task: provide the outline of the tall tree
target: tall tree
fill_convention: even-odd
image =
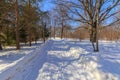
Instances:
[[[29,19],[28,22],[28,32],[29,42],[29,46],[31,46],[31,36],[30,27],[31,23],[30,25],[31,21]],[[31,15],[30,11],[31,9],[31,4],[30,0],[28,0],[28,6],[29,14],[28,12],[30,18]]]
[[[34,5],[33,7],[32,0],[28,0],[23,7],[22,15],[23,19],[23,21],[25,21],[24,25],[25,25],[26,28],[27,38],[29,42],[29,46],[33,45],[31,44],[32,38],[32,36],[30,35],[32,35],[34,30],[31,29],[36,29],[32,27],[38,27],[35,25],[38,25],[38,21],[40,20],[39,17],[39,13],[37,7]]]
[[[15,31],[16,33],[16,49],[20,49],[19,38],[19,24],[18,26],[19,15],[18,4],[18,0],[16,0],[15,3],[15,11],[16,19],[15,23],[16,27]]]

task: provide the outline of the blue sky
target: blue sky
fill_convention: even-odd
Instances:
[[[42,10],[45,11],[49,11],[53,9],[54,7],[54,5],[49,1],[51,0],[44,0],[42,3]]]
[[[50,11],[56,6],[49,1],[51,0],[44,0],[41,5],[42,6],[42,10],[45,11]],[[75,27],[79,27],[77,26],[80,25],[79,23],[72,21],[68,22],[71,23],[69,24],[75,28]]]

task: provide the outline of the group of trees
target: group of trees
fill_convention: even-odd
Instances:
[[[58,13],[59,12],[60,13],[59,17],[61,17],[56,19],[64,19],[61,22],[61,26],[65,26],[63,24],[68,22],[68,24],[70,20],[82,23],[82,24],[86,25],[85,30],[87,30],[89,33],[89,37],[95,52],[98,52],[99,50],[99,44],[98,40],[103,37],[99,34],[104,34],[102,33],[104,29],[104,27],[106,31],[109,28],[105,28],[107,27],[115,25],[114,24],[119,22],[120,20],[119,16],[118,16],[120,13],[120,0],[58,0],[60,1],[56,0],[52,1],[56,4],[59,9]],[[63,27],[61,27],[61,32],[62,30],[61,35],[63,32]],[[113,32],[114,31],[110,31],[108,32],[112,32],[111,34],[113,33]],[[111,28],[108,30],[112,30]],[[85,32],[81,32],[82,34]]]
[[[15,45],[16,43],[16,49],[20,49],[20,42],[24,42],[25,43],[29,42],[29,46],[31,46],[31,42],[33,41],[37,41],[40,37],[43,37],[42,33],[41,35],[41,31],[44,32],[44,36],[47,32],[48,35],[44,37],[48,37],[49,35],[47,28],[48,27],[46,27],[42,24],[40,23],[43,21],[42,18],[45,12],[41,11],[39,7],[40,1],[42,0],[0,0],[0,50],[2,50],[2,45]]]

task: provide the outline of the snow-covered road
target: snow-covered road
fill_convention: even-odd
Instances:
[[[102,49],[101,52],[97,53],[93,53],[91,50],[92,48],[90,43],[88,42],[90,41],[77,42],[79,41],[63,40],[57,39],[55,40],[50,40],[38,47],[32,52],[26,55],[18,61],[17,61],[15,65],[10,67],[1,73],[0,74],[0,80],[120,80],[120,49],[118,48],[115,52],[109,53],[110,50],[112,50],[111,46],[116,48],[119,47],[120,47],[120,45],[114,44],[109,43],[107,44],[103,44],[103,42],[101,42],[100,49]],[[115,45],[117,45],[117,47],[116,46]],[[107,47],[107,51],[106,49]]]

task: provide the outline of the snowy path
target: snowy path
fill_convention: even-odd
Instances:
[[[103,50],[99,53],[92,53],[94,52],[90,51],[91,47],[91,45],[88,41],[87,44],[85,40],[85,42],[77,42],[65,40],[49,40],[49,41],[35,49],[34,51],[27,55],[15,64],[16,65],[12,67],[1,73],[0,74],[0,80],[120,80],[120,67],[119,69],[120,63],[120,50],[116,51],[119,54],[115,54],[114,56],[113,51],[111,54],[107,55],[110,52],[105,52],[106,49],[101,45],[100,49],[101,48],[105,49]],[[115,66],[111,66],[111,63],[115,64],[113,65]],[[107,46],[107,43],[106,45],[103,46]],[[110,50],[112,49],[107,49]],[[116,57],[118,58],[115,58]]]

